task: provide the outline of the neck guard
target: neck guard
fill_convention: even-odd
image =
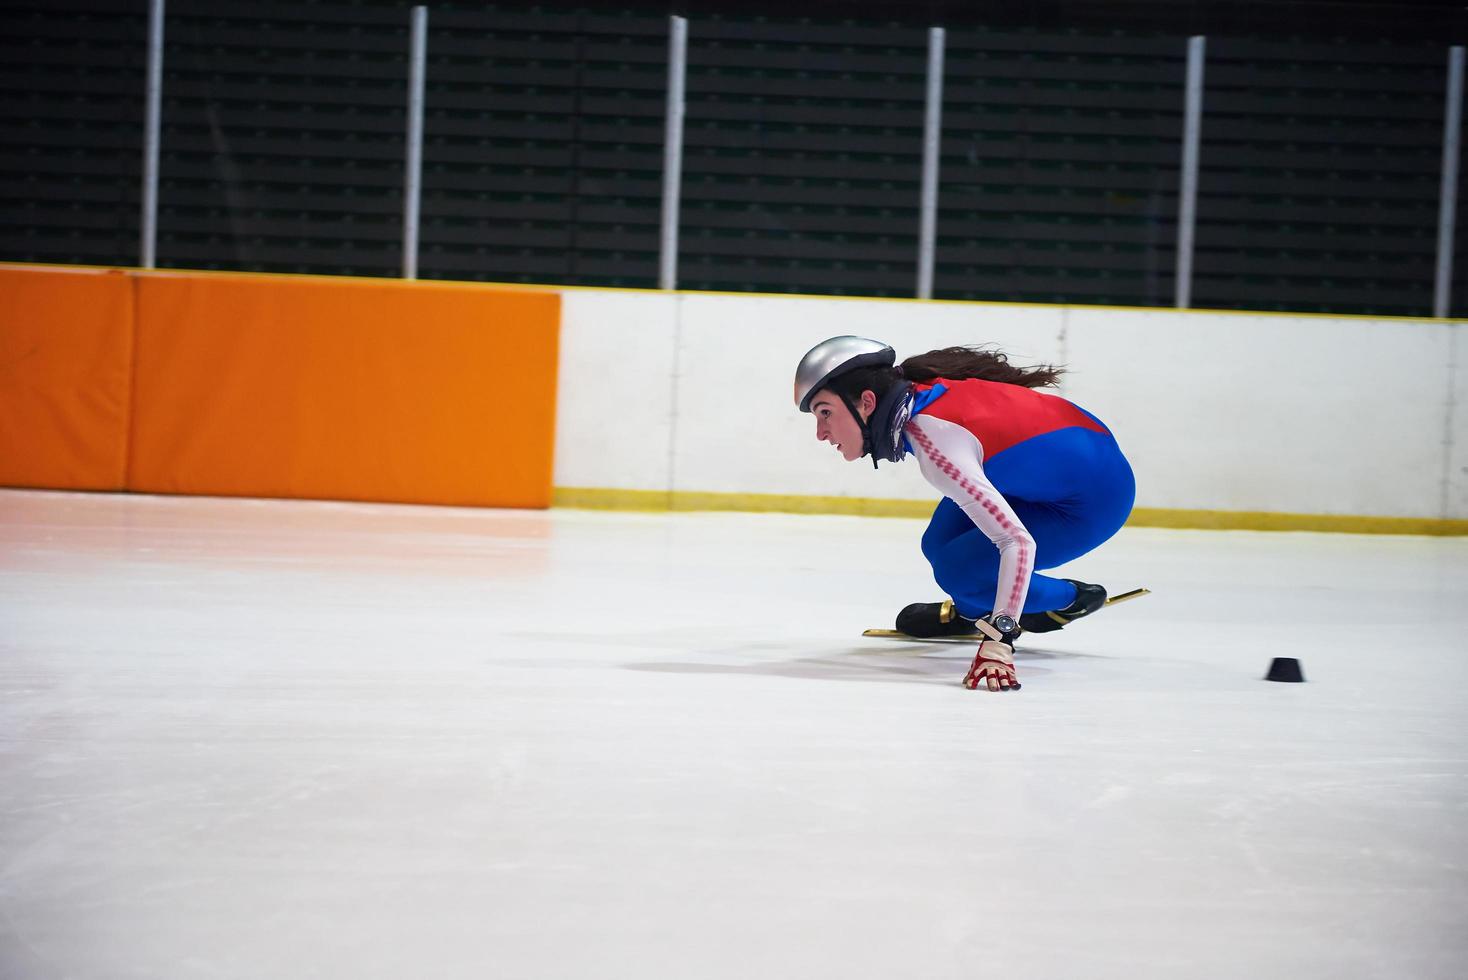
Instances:
[[[863,426],[864,446],[870,454],[875,469],[879,461],[899,462],[905,454],[902,431],[909,417],[912,403],[910,396],[911,383],[906,381],[898,381],[882,396],[871,416]]]

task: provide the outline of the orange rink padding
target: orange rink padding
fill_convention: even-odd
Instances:
[[[133,292],[127,274],[115,270],[32,269],[0,267],[0,485],[89,490],[120,490],[125,480],[133,324]]]
[[[512,507],[549,507],[551,497],[559,325],[559,295],[467,285],[301,277],[136,273],[138,304],[134,410],[127,487],[147,492],[331,499]]]

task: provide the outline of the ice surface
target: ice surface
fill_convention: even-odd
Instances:
[[[830,517],[552,513],[0,491],[0,977],[11,978],[1139,978],[1461,977],[1468,974],[1468,541],[1423,538],[1128,530],[1070,571],[1119,591],[1145,584],[1156,593],[1020,646],[1021,694],[963,691],[967,648],[860,639],[907,602],[937,598],[918,550],[919,521]],[[1300,657],[1308,683],[1288,686],[1261,680],[1272,656]]]

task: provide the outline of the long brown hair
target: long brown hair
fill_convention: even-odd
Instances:
[[[995,348],[956,346],[931,351],[908,358],[901,363],[901,374],[910,381],[922,383],[938,379],[958,380],[973,379],[1013,384],[1029,388],[1036,388],[1056,385],[1064,372],[1062,368],[1046,364],[1023,368],[1010,364],[1006,354]]]
[[[995,348],[958,346],[935,350],[908,358],[899,366],[858,368],[840,375],[828,383],[827,387],[854,404],[863,390],[871,390],[879,399],[902,380],[924,383],[938,379],[957,380],[974,379],[1006,383],[1032,388],[1056,385],[1064,369],[1044,364],[1029,368],[1021,368],[1009,363],[1007,355]]]

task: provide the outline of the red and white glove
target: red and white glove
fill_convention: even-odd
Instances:
[[[1012,646],[1001,641],[985,640],[980,644],[978,652],[963,681],[964,688],[975,690],[986,684],[989,691],[1019,691],[1022,685],[1018,682],[1012,656]]]
[[[979,631],[996,638],[981,641],[978,651],[963,681],[963,686],[970,690],[977,690],[982,685],[992,692],[1021,690],[1021,685],[1018,680],[1013,661],[1013,647],[999,638],[1001,634],[989,623],[981,619],[976,624]]]

